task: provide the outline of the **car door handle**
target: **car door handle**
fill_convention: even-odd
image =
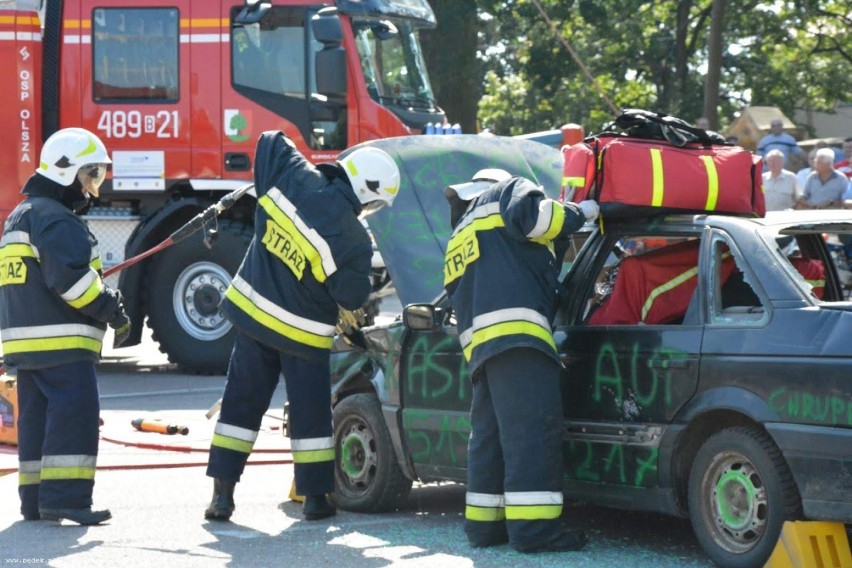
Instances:
[[[648,361],[648,367],[654,369],[688,369],[691,363],[689,359],[660,359],[656,358]]]

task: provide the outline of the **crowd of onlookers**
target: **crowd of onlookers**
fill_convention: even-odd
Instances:
[[[804,157],[804,150],[797,145],[796,141],[791,135],[784,132],[781,120],[776,119],[771,122],[771,131],[759,141],[756,153],[763,157],[764,165],[763,182],[767,211],[790,209],[809,209],[852,208],[852,137],[848,137],[843,141],[842,152],[839,156],[828,144],[819,144],[807,154],[807,166],[794,173],[784,168],[792,156]]]

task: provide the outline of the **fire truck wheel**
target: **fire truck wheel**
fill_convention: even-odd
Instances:
[[[146,286],[146,308],[149,326],[161,350],[184,371],[199,374],[222,374],[226,372],[235,336],[234,330],[219,308],[219,304],[246,251],[252,236],[251,228],[241,223],[230,221],[220,221],[217,236],[211,249],[203,245],[201,232],[178,243],[152,258]]]
[[[345,398],[335,406],[333,413],[335,448],[335,474],[336,488],[333,499],[340,508],[350,511],[369,513],[393,510],[410,492],[412,481],[405,476],[398,463],[388,429],[383,418],[379,401],[373,393],[358,393]]]

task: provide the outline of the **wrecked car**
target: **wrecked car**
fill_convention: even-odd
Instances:
[[[564,300],[552,328],[563,364],[565,498],[606,506],[664,513],[689,518],[700,544],[714,562],[727,566],[762,565],[773,551],[785,519],[815,519],[852,523],[852,312],[848,259],[826,244],[852,235],[852,211],[795,211],[754,218],[714,215],[680,215],[599,223],[575,234],[562,283]],[[465,481],[471,388],[451,306],[442,292],[444,249],[451,231],[443,187],[465,180],[482,167],[500,167],[538,180],[554,198],[560,184],[560,152],[531,141],[459,136],[402,138],[371,142],[391,153],[401,167],[404,188],[393,208],[375,214],[369,223],[405,310],[396,322],[364,328],[365,346],[353,347],[339,337],[332,354],[337,500],[344,509],[366,512],[390,510],[406,496],[413,481]]]

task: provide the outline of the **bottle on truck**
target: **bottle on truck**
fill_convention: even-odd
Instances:
[[[105,269],[152,247],[226,193],[250,182],[255,141],[262,130],[279,129],[289,136],[308,159],[316,163],[334,160],[342,149],[367,140],[422,132],[427,123],[442,123],[445,116],[434,100],[418,39],[418,30],[437,25],[428,0],[280,0],[269,2],[226,0],[0,0],[0,147],[0,223],[21,199],[20,189],[36,167],[42,141],[62,127],[80,126],[98,134],[111,150],[112,172],[85,216],[98,239]],[[117,281],[133,324],[127,345],[139,344],[145,322],[164,353],[187,372],[224,373],[233,343],[233,330],[217,307],[250,242],[255,202],[247,195],[207,230],[119,273]]]

